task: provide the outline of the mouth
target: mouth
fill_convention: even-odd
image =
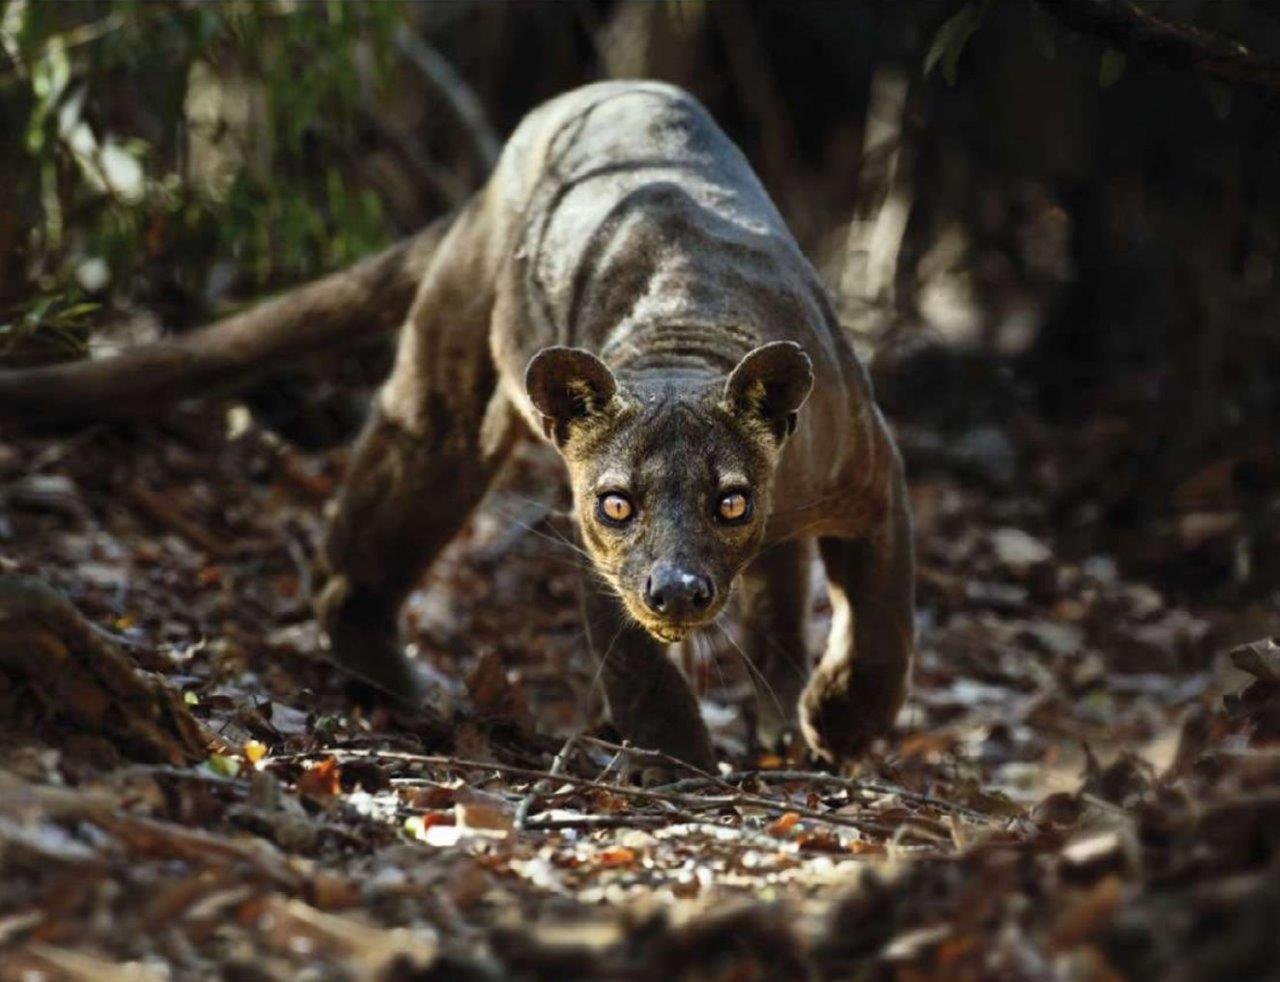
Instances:
[[[675,621],[657,617],[640,602],[624,595],[624,604],[633,620],[653,638],[662,644],[672,644],[680,642],[690,634],[713,623],[724,608],[723,602],[713,604],[708,609],[699,612],[695,619]]]
[[[666,626],[660,627],[645,625],[645,629],[651,636],[664,643],[671,644],[680,642],[694,627],[678,627]]]
[[[696,621],[676,623],[656,620],[651,617],[636,618],[642,628],[656,640],[666,644],[672,644],[680,642],[691,633],[712,623],[719,612],[718,608],[714,611],[708,611],[706,617],[701,618]]]

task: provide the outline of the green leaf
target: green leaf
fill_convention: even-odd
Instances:
[[[208,770],[219,777],[234,778],[239,775],[241,763],[239,759],[227,755],[213,754],[202,765]]]
[[[924,59],[923,74],[927,78],[934,68],[941,62],[943,74],[949,84],[955,85],[959,60],[969,40],[978,28],[985,10],[985,4],[968,3],[940,26]]]
[[[77,319],[94,312],[101,308],[101,304],[94,302],[82,302],[73,305],[60,312],[60,317],[70,319]]]
[[[1101,88],[1108,88],[1116,82],[1123,75],[1127,62],[1126,56],[1121,51],[1109,48],[1103,52],[1100,63],[1099,76],[1099,84]]]

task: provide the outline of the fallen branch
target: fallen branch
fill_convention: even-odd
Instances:
[[[528,818],[523,826],[517,826],[519,831],[559,831],[578,830],[595,831],[622,828],[662,828],[683,820],[677,815],[668,812],[660,814],[625,814],[607,815],[587,814],[549,818]],[[690,815],[689,824],[707,824]]]
[[[1280,94],[1280,61],[1253,55],[1244,45],[1207,32],[1188,24],[1158,16],[1127,0],[1038,0],[1039,5],[1063,25],[1079,33],[1094,37],[1125,53],[1171,69],[1193,71],[1207,78],[1230,85],[1249,88],[1269,96]]]
[[[141,345],[112,358],[82,361],[0,373],[0,420],[43,425],[62,422],[146,417],[167,404],[242,388],[301,358],[380,338],[401,324],[432,254],[449,227],[451,216],[446,216],[373,257],[174,340]]]

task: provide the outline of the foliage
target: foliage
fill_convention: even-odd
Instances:
[[[980,25],[987,6],[985,0],[981,3],[967,3],[958,10],[939,27],[924,58],[923,72],[926,77],[941,63],[944,78],[953,86],[957,78],[959,60],[968,42]]]
[[[77,290],[73,288],[58,294],[40,296],[11,310],[0,322],[0,355],[10,364],[24,356],[38,360],[47,358],[74,357],[85,353],[90,332],[89,316],[99,308],[99,304],[82,300]]]
[[[26,277],[46,292],[62,292],[77,279],[89,291],[136,283],[141,272],[182,297],[208,293],[217,264],[232,261],[231,276],[259,289],[345,263],[385,241],[388,227],[379,197],[352,178],[352,146],[359,143],[362,108],[384,91],[393,70],[391,37],[404,9],[390,2],[305,4],[265,2],[155,4],[126,0],[63,5],[10,0],[0,17],[0,40],[7,62],[0,84],[0,116],[19,123],[23,137],[7,149],[14,159],[0,161],[16,180],[17,227],[31,230],[22,246]]]

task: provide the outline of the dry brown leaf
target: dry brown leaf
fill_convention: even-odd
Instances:
[[[634,865],[638,859],[637,853],[631,849],[623,846],[615,846],[599,851],[595,856],[597,864],[606,868],[628,867]]]
[[[779,837],[788,837],[800,820],[799,814],[795,812],[786,812],[780,816],[766,827],[766,831],[770,834]]]
[[[299,793],[316,799],[327,799],[338,795],[341,790],[340,779],[341,773],[336,757],[329,756],[313,764],[299,775],[297,786]]]
[[[491,651],[483,655],[467,679],[467,687],[476,712],[480,717],[509,720],[523,724],[531,722],[530,711],[522,688],[510,679],[497,652]]]
[[[1060,917],[1053,931],[1050,943],[1053,948],[1060,950],[1070,949],[1098,936],[1111,922],[1123,897],[1123,885],[1119,877],[1109,876],[1100,881],[1080,900],[1066,910]]]

